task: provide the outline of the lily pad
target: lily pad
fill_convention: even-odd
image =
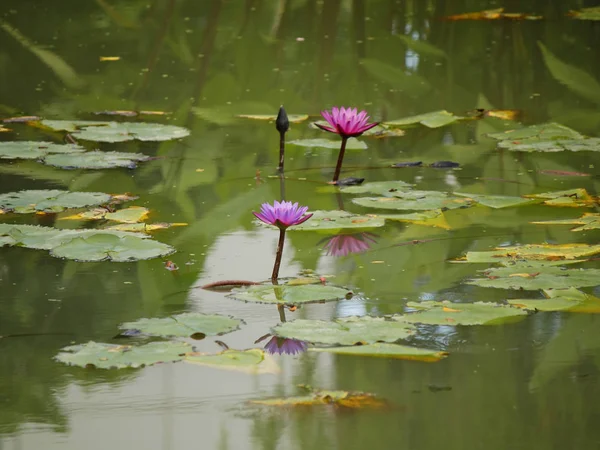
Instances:
[[[340,287],[325,285],[307,284],[309,285],[279,285],[265,284],[263,285],[253,285],[242,288],[233,289],[228,296],[242,301],[264,303],[277,304],[296,305],[310,303],[335,301],[349,298],[353,295],[351,291]]]
[[[466,281],[465,283],[482,287],[500,288],[518,290],[533,290],[555,288],[564,288],[590,286],[595,286],[600,285],[600,269],[565,269],[558,267],[548,267],[527,269],[521,266],[505,267],[488,269],[484,271],[486,278],[477,278]]]
[[[147,233],[158,230],[167,229],[171,227],[187,226],[187,223],[171,223],[159,222],[157,223],[122,223],[115,225],[109,226],[102,229],[107,230],[112,230],[128,232]]]
[[[332,231],[346,229],[367,229],[381,227],[385,225],[385,220],[381,218],[364,215],[359,215],[337,210],[329,211],[318,210],[312,211],[313,215],[309,220],[299,225],[289,228],[290,231],[322,231],[320,230]]]
[[[277,115],[259,115],[245,114],[241,114],[236,116],[236,117],[240,118],[256,120],[263,121],[268,121],[273,122],[277,119]],[[290,123],[300,123],[307,120],[310,116],[303,114],[288,114],[287,117]]]
[[[292,145],[314,148],[337,149],[339,150],[341,145],[341,140],[331,140],[323,138],[317,138],[313,139],[305,139],[293,140],[286,143]],[[346,150],[362,150],[367,149],[367,145],[365,142],[357,140],[356,138],[348,138],[346,146]]]
[[[582,8],[581,10],[575,11],[570,11],[569,15],[577,19],[582,20],[587,20],[600,21],[600,6],[596,6],[594,7]]]
[[[488,136],[500,140],[497,147],[511,151],[534,152],[538,151],[545,152],[574,151],[600,151],[600,138],[589,138],[570,128],[556,123],[547,123],[526,127],[521,129],[489,134]]]
[[[598,200],[594,197],[588,194],[586,190],[582,188],[578,188],[561,191],[557,191],[535,194],[523,195],[528,198],[543,199],[545,205],[563,207],[591,207],[596,205]]]
[[[121,236],[104,231],[85,237],[77,237],[63,244],[52,248],[50,252],[52,256],[80,261],[103,261],[108,260],[118,262],[126,262],[150,259],[170,254],[176,251],[174,248],[166,244],[149,239],[144,239],[134,235],[128,234]]]
[[[398,191],[393,193],[393,197],[372,197],[354,198],[352,202],[361,206],[372,208],[399,210],[418,210],[453,209],[471,206],[472,202],[468,199],[460,197],[452,196],[446,193],[437,191]]]
[[[282,323],[273,328],[273,333],[280,337],[316,343],[331,345],[343,345],[370,344],[378,342],[393,342],[410,337],[415,331],[414,326],[401,320],[390,319],[379,317],[365,316],[361,317],[354,317],[342,318],[330,321],[300,319],[289,322]]]
[[[408,302],[407,306],[421,310],[404,316],[405,322],[435,325],[494,325],[514,321],[528,314],[521,309],[495,303],[478,302],[474,303],[454,303],[447,301],[438,302],[434,301],[427,301],[423,302]]]
[[[580,243],[572,244],[529,244],[517,246],[498,247],[491,251],[477,252],[468,252],[464,258],[458,260],[462,261],[478,263],[487,262],[502,262],[505,257],[515,262],[522,261],[555,261],[562,262],[565,260],[574,260],[578,258],[590,256],[600,253],[600,245],[592,245]]]
[[[138,330],[147,335],[165,337],[194,337],[194,335],[220,335],[231,332],[238,329],[242,321],[234,318],[217,314],[185,313],[169,317],[161,318],[143,318],[133,322],[125,322],[118,327],[123,330],[134,329]]]
[[[257,349],[240,350],[228,349],[220,353],[216,354],[190,353],[186,354],[184,362],[193,364],[220,369],[239,371],[254,374],[275,374],[280,371],[279,367],[272,357],[262,350]]]
[[[497,195],[489,195],[465,193],[455,192],[454,195],[470,198],[477,203],[492,208],[497,209],[511,207],[539,202],[538,200],[527,198],[507,196]]]
[[[565,140],[574,139],[579,139],[584,138],[584,135],[568,127],[555,123],[547,123],[543,124],[533,125],[519,129],[487,134],[490,137],[502,141],[513,140],[536,139],[539,141],[563,139]]]
[[[72,144],[57,144],[49,142],[25,141],[11,141],[7,142],[0,142],[0,159],[38,159],[50,154],[71,154],[84,152],[86,148]]]
[[[585,231],[595,229],[600,229],[600,213],[584,213],[580,218],[548,221],[541,221],[529,222],[534,224],[549,225],[557,224],[562,225],[579,225],[579,226],[572,228],[571,231]]]
[[[317,348],[312,348],[308,351],[331,353],[345,355],[375,357],[395,359],[414,360],[429,362],[439,361],[447,356],[447,352],[431,350],[427,349],[397,344],[381,343],[350,346]]]
[[[465,118],[463,117],[457,116],[445,110],[436,111],[395,120],[383,122],[383,125],[390,127],[400,127],[420,124],[430,128],[437,128],[449,125]]]
[[[393,194],[399,191],[406,191],[410,190],[412,185],[400,180],[394,180],[396,181],[372,182],[363,184],[359,186],[351,186],[340,188],[340,191],[344,193],[355,194],[359,194],[368,193],[385,196],[393,196]]]
[[[146,220],[150,211],[147,208],[138,206],[132,206],[112,212],[104,208],[98,208],[73,215],[61,218],[61,220],[108,220],[122,223],[133,224]]]
[[[137,166],[137,162],[146,161],[151,157],[138,153],[114,152],[92,151],[83,153],[66,155],[62,154],[54,154],[46,156],[43,161],[45,164],[57,167],[71,169],[104,169],[122,167],[133,169]]]
[[[69,208],[78,208],[108,203],[112,197],[108,194],[96,192],[72,192],[60,190],[24,190],[26,191],[13,192],[0,195],[0,210],[4,212],[26,213],[41,212],[60,212]]]
[[[338,390],[336,391],[323,390],[321,391],[314,391],[307,395],[281,398],[275,398],[256,400],[251,400],[250,403],[256,405],[279,407],[307,407],[329,405],[340,407],[357,409],[362,408],[381,408],[387,406],[387,402],[372,394],[361,392],[351,392]]]
[[[41,122],[42,125],[55,130],[63,130],[70,131],[74,137],[78,139],[89,140],[99,142],[121,142],[133,140],[148,141],[164,141],[182,138],[190,134],[189,130],[179,126],[140,122],[132,122],[76,121],[45,120]]]
[[[106,344],[91,341],[87,343],[69,346],[62,349],[55,359],[65,364],[87,368],[109,369],[134,368],[153,365],[158,363],[179,361],[183,359],[185,353],[192,351],[192,346],[184,342],[154,342],[138,346]]]
[[[451,226],[447,222],[445,214],[441,209],[426,211],[414,213],[402,214],[379,214],[374,216],[388,220],[410,223],[420,225],[436,227],[446,229],[451,229]]]

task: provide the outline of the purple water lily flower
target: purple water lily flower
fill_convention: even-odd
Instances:
[[[368,123],[369,117],[364,110],[359,113],[356,108],[332,107],[331,113],[327,111],[322,111],[321,114],[329,124],[328,126],[315,123],[316,126],[326,131],[338,134],[345,138],[359,136],[368,130],[378,125],[378,123]]]
[[[274,335],[264,347],[267,352],[271,354],[287,354],[292,355],[306,351],[308,346],[307,342],[293,339],[281,338]]]
[[[281,201],[283,202],[274,201],[273,206],[268,203],[263,203],[261,206],[261,213],[252,212],[258,219],[267,224],[274,225],[281,229],[285,229],[291,226],[298,225],[309,219],[314,214],[306,214],[309,208],[305,206],[300,207],[297,203],[293,203],[290,201]]]
[[[376,242],[375,235],[368,233],[356,233],[358,234],[346,235],[338,235],[333,237],[326,243],[324,247],[327,251],[327,255],[336,257],[345,256],[351,253],[362,253],[368,250],[372,244]]]

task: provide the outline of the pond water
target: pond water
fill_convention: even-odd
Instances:
[[[161,142],[82,143],[89,150],[136,152],[158,157],[133,169],[65,170],[30,160],[7,160],[0,163],[0,194],[34,188],[134,194],[140,198],[129,203],[150,209],[148,222],[188,223],[152,233],[155,240],[174,246],[176,254],[137,262],[80,262],[52,257],[47,251],[9,246],[0,248],[0,449],[332,449],[396,448],[416,449],[597,448],[600,444],[600,322],[595,314],[539,312],[517,322],[490,326],[421,325],[411,343],[450,354],[437,363],[310,352],[273,357],[280,369],[275,374],[251,374],[183,363],[165,363],[139,369],[85,369],[64,365],[53,359],[64,346],[91,341],[136,345],[136,339],[114,339],[120,323],[192,312],[233,316],[246,322],[236,332],[189,341],[201,352],[219,352],[218,339],[233,349],[262,348],[256,341],[281,321],[276,306],[238,301],[199,287],[220,280],[266,281],[271,274],[278,232],[258,225],[251,212],[283,196],[315,210],[346,210],[359,214],[408,213],[362,207],[330,185],[338,150],[287,145],[285,181],[276,177],[279,137],[273,123],[233,117],[239,114],[275,114],[282,103],[289,114],[310,114],[310,120],[292,125],[285,139],[337,138],[309,126],[323,109],[342,104],[365,109],[377,120],[393,120],[441,109],[472,118],[433,129],[417,123],[401,137],[360,138],[369,148],[346,152],[342,176],[366,178],[366,182],[401,180],[415,185],[414,189],[513,196],[580,188],[596,196],[600,161],[594,152],[504,152],[485,134],[554,121],[588,136],[599,136],[600,23],[568,17],[567,12],[597,5],[594,1],[376,0],[185,1],[181,0],[61,2],[3,0],[0,15],[0,118],[29,115],[53,119],[144,121],[188,127],[189,137]],[[360,237],[367,251],[336,256],[326,247],[333,234],[289,230],[279,276],[294,277],[308,270],[356,293],[352,299],[287,309],[287,319],[323,319],[404,313],[409,301],[504,302],[508,299],[541,298],[540,290],[495,289],[462,283],[493,264],[455,264],[448,262],[470,252],[517,244],[598,244],[598,230],[572,232],[573,225],[536,225],[529,222],[573,218],[598,211],[593,200],[584,208],[558,208],[536,204],[500,209],[479,206],[446,211],[449,229],[392,220]],[[249,400],[303,394],[300,386],[374,393],[389,403],[385,408],[320,406],[299,408],[255,408]],[[61,228],[98,228],[102,223],[63,220],[72,211],[55,214],[5,214],[0,223],[36,224]],[[62,143],[66,134],[23,123],[4,123],[0,141],[31,140]],[[444,20],[446,16],[503,7],[509,12],[541,15],[541,20]],[[163,111],[171,114],[130,118],[94,115],[104,110]],[[475,116],[475,109],[519,110],[517,121]],[[458,161],[460,168],[430,168],[428,163]],[[392,168],[392,163],[423,161],[422,167]],[[600,297],[600,288],[588,284],[580,291]],[[594,257],[577,267],[600,269]],[[180,268],[166,271],[167,259]]]

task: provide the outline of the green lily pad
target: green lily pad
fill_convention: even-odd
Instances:
[[[395,180],[396,181],[373,182],[367,183],[357,186],[340,187],[340,191],[344,193],[355,194],[359,194],[368,193],[385,196],[393,196],[396,192],[400,191],[404,192],[410,190],[412,185],[403,181]]]
[[[446,229],[450,229],[451,227],[448,223],[445,215],[443,211],[439,209],[435,210],[425,211],[420,212],[403,214],[378,214],[374,217],[382,218],[386,220],[396,221],[410,223],[420,225],[436,227]]]
[[[78,154],[70,154],[66,155],[60,154],[54,154],[46,156],[43,161],[45,164],[57,167],[71,169],[104,169],[121,167],[130,168],[135,168],[138,162],[150,160],[150,157],[139,153],[113,152],[92,151]]]
[[[287,142],[287,144],[305,147],[314,148],[337,149],[339,150],[341,145],[341,140],[332,140],[321,138],[316,138],[314,139],[304,139],[294,140]],[[356,138],[348,138],[346,146],[346,150],[362,150],[367,149],[367,145],[365,142],[357,140]]]
[[[188,363],[220,369],[239,371],[254,374],[275,374],[280,371],[279,367],[272,357],[262,350],[258,349],[238,350],[228,349],[220,353],[216,354],[188,353],[183,360]]]
[[[487,134],[490,137],[501,141],[514,140],[536,139],[539,141],[564,139],[564,140],[585,138],[584,136],[571,128],[555,123],[546,123],[544,124],[533,125],[519,129]]]
[[[69,208],[78,208],[99,205],[109,202],[112,198],[109,194],[94,192],[72,192],[60,190],[24,190],[26,191],[13,192],[0,195],[0,209],[4,212],[26,213],[41,212],[60,212]]]
[[[497,209],[511,207],[539,202],[537,200],[528,198],[497,195],[489,195],[465,193],[455,192],[454,195],[469,198],[479,204],[492,208]]]
[[[572,287],[595,286],[600,285],[600,269],[566,269],[551,266],[543,267],[528,268],[519,265],[514,267],[505,267],[488,269],[484,271],[486,277],[468,280],[464,283],[484,287],[490,287],[495,288],[533,290],[555,288],[567,288]]]
[[[235,117],[254,120],[267,121],[274,122],[278,115],[262,115],[258,114],[254,115],[250,114],[240,114]],[[310,116],[303,114],[288,114],[287,117],[290,123],[300,123],[307,120]]]
[[[582,8],[581,10],[575,11],[570,11],[569,15],[577,19],[582,20],[587,20],[600,21],[600,6],[596,6],[594,7]]]
[[[391,127],[400,127],[420,124],[430,128],[436,128],[443,127],[464,119],[464,117],[458,116],[444,110],[436,111],[395,120],[383,122],[383,125]]]
[[[55,120],[51,121],[43,120],[42,125],[55,130],[63,130],[70,131],[74,137],[78,139],[89,140],[99,142],[121,142],[133,140],[148,141],[164,141],[182,138],[188,136],[190,133],[188,129],[178,126],[139,122],[129,122],[77,121],[65,121]]]
[[[49,142],[23,141],[10,141],[6,142],[0,142],[0,159],[38,159],[50,154],[71,154],[84,152],[86,148],[72,144],[57,144]]]
[[[582,313],[600,313],[600,298],[595,297],[584,293],[574,288],[569,288],[565,289],[547,289],[542,291],[545,297],[542,299],[517,299],[507,300],[507,302],[517,307],[529,310],[546,311],[564,311]]]
[[[568,127],[555,123],[547,123],[526,127],[521,129],[489,134],[488,136],[500,140],[498,147],[502,149],[513,151],[534,152],[538,151],[545,152],[574,151],[600,151],[600,138],[589,138]]]
[[[571,229],[571,231],[584,231],[596,229],[600,229],[600,213],[584,213],[580,218],[559,220],[544,221],[540,221],[530,222],[534,224],[549,225],[557,224],[562,225],[579,225]]]
[[[369,408],[381,408],[389,406],[387,402],[372,394],[361,392],[351,392],[339,390],[334,391],[328,390],[313,390],[309,395],[280,398],[274,398],[255,400],[251,400],[250,403],[255,405],[281,407],[307,407],[327,405],[331,406],[356,409]]]
[[[410,337],[415,331],[414,326],[401,320],[390,319],[379,317],[364,316],[360,317],[341,318],[330,322],[328,321],[299,319],[289,322],[282,323],[273,328],[273,333],[280,337],[316,343],[331,345],[343,345],[370,344],[378,342],[393,342]]]
[[[105,231],[84,237],[77,237],[51,249],[50,254],[55,257],[71,259],[79,261],[102,261],[109,260],[117,262],[126,262],[150,259],[170,254],[176,251],[174,248],[166,244],[149,239],[141,238],[137,236],[125,233],[127,235],[121,236],[117,235],[112,232]]]
[[[562,191],[555,191],[536,194],[528,194],[523,196],[527,198],[542,199],[544,200],[544,205],[564,207],[594,207],[597,203],[597,198],[592,196],[583,188],[576,188]]]
[[[447,301],[438,302],[434,301],[426,301],[424,302],[408,302],[407,306],[420,310],[420,311],[406,315],[402,318],[407,322],[435,325],[492,325],[514,321],[528,314],[521,309],[495,303],[475,302],[477,303],[454,303]]]
[[[290,231],[320,231],[325,230],[329,232],[345,229],[367,229],[381,227],[385,225],[385,220],[381,218],[354,214],[344,211],[335,210],[329,211],[318,210],[310,212],[314,215],[310,219],[301,224],[289,228]]]
[[[600,245],[592,245],[580,243],[572,244],[529,244],[517,246],[498,247],[491,251],[475,252],[468,252],[465,257],[459,259],[458,261],[477,263],[490,262],[502,262],[508,260],[513,262],[526,261],[537,261],[565,263],[566,260],[574,260],[578,258],[591,256],[600,253]]]
[[[306,285],[278,285],[267,284],[263,285],[253,285],[242,288],[233,289],[228,297],[248,302],[252,302],[276,304],[296,305],[310,303],[335,301],[349,298],[353,295],[352,292],[346,289],[334,286],[310,284]]]
[[[375,357],[395,359],[414,360],[429,362],[439,361],[447,356],[447,352],[431,350],[427,349],[396,344],[382,343],[376,343],[374,344],[336,347],[318,348],[312,348],[308,351],[331,353],[345,355]]]
[[[169,317],[161,318],[143,318],[133,322],[125,322],[118,327],[123,330],[132,329],[138,330],[147,335],[165,337],[193,337],[193,335],[221,335],[238,329],[242,321],[234,318],[217,314],[185,313]]]
[[[154,342],[138,346],[106,344],[91,341],[85,344],[74,345],[63,348],[55,358],[58,361],[69,365],[87,368],[91,367],[102,369],[137,368],[165,362],[181,361],[186,353],[192,351],[192,346],[184,342]]]
[[[452,196],[444,192],[434,191],[397,191],[392,193],[393,196],[381,197],[373,197],[353,198],[352,202],[361,206],[372,208],[399,210],[418,210],[453,209],[471,206],[472,202],[468,199],[460,197]]]

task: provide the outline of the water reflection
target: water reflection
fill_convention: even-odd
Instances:
[[[365,232],[352,234],[342,234],[334,236],[328,239],[324,247],[327,255],[337,257],[346,256],[352,253],[360,254],[366,252],[376,241],[377,236],[371,233]]]

